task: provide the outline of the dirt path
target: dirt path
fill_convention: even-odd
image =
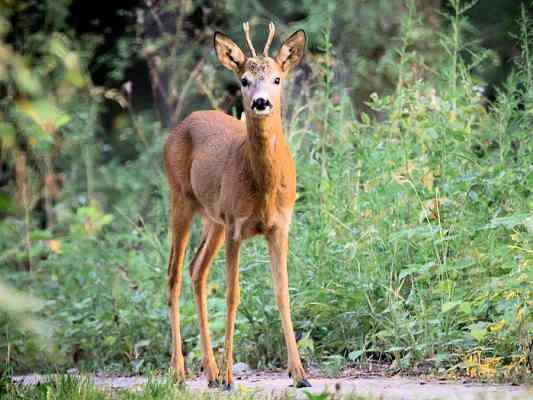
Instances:
[[[255,388],[264,393],[279,393],[287,390],[297,392],[297,399],[307,398],[302,391],[308,390],[317,393],[327,390],[332,392],[338,390],[343,393],[355,393],[359,395],[370,395],[387,400],[413,399],[422,400],[452,400],[456,399],[467,400],[525,400],[533,399],[533,388],[525,386],[475,384],[463,384],[459,383],[398,377],[387,378],[381,377],[349,378],[330,379],[320,378],[309,379],[314,387],[307,389],[299,389],[289,388],[291,381],[285,374],[273,373],[260,373],[256,372],[237,377],[237,386],[250,389]],[[134,389],[146,383],[147,377],[127,377],[93,376],[91,378],[97,386],[115,389]],[[46,380],[48,376],[34,375],[13,377],[16,382],[23,384],[33,384]],[[206,381],[202,378],[187,381],[187,385],[190,389],[201,391],[206,390]]]

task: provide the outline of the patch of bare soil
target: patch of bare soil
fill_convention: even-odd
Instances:
[[[313,388],[295,389],[290,387],[292,382],[285,373],[252,371],[236,377],[236,388],[243,388],[269,394],[279,394],[287,390],[297,394],[297,398],[306,398],[304,391],[310,391],[314,393],[320,393],[324,391],[335,392],[342,394],[354,393],[360,395],[367,395],[386,400],[414,399],[427,400],[460,400],[525,400],[533,399],[533,388],[523,385],[504,385],[469,383],[461,383],[418,378],[370,376],[348,376],[336,379],[324,378],[317,376],[309,378]],[[111,389],[135,389],[145,384],[148,378],[143,377],[102,376],[87,376],[99,387]],[[46,375],[26,375],[14,377],[13,381],[22,384],[34,384],[45,381],[51,377]],[[189,389],[200,391],[208,390],[205,378],[195,378],[186,382]]]

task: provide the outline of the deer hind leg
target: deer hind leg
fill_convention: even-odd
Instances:
[[[231,229],[226,232],[226,243],[227,273],[227,318],[225,338],[224,360],[223,373],[224,390],[230,390],[233,384],[233,346],[234,326],[238,307],[240,300],[239,271],[239,258],[240,240],[233,240],[233,235]]]
[[[180,328],[180,318],[179,305],[182,280],[182,274],[185,252],[188,241],[193,213],[192,208],[182,199],[178,199],[174,193],[171,197],[171,235],[172,239],[171,246],[168,269],[168,279],[170,318],[172,336],[171,361],[171,368],[174,378],[179,382],[184,382],[186,374],[182,349],[182,342]]]
[[[212,349],[210,335],[208,326],[207,307],[207,280],[210,267],[213,260],[222,242],[224,235],[223,226],[208,221],[204,221],[204,234],[200,245],[190,266],[190,271],[199,318],[200,328],[201,345],[204,356],[204,360],[203,364],[208,380],[209,387],[219,386],[219,372]]]
[[[290,303],[288,289],[287,258],[288,246],[288,233],[287,229],[279,228],[269,234],[267,238],[270,256],[273,279],[273,283],[277,304],[280,312],[282,325],[288,352],[288,364],[289,374],[293,377],[294,384],[297,388],[310,387],[311,385],[305,377],[305,372],[301,363],[293,328],[290,311]]]

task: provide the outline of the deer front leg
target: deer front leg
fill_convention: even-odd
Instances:
[[[273,283],[276,299],[281,316],[281,320],[288,352],[288,368],[294,382],[295,387],[300,388],[312,386],[305,377],[305,372],[301,363],[293,328],[290,311],[290,305],[288,289],[287,259],[288,245],[288,227],[274,229],[267,237],[270,256],[273,279]]]
[[[208,387],[216,387],[219,383],[219,371],[214,356],[212,348],[208,325],[207,310],[207,280],[210,266],[216,253],[220,246],[223,239],[223,227],[215,224],[207,223],[204,228],[205,232],[204,237],[198,250],[191,264],[190,270],[199,317],[201,346],[204,356],[203,364],[208,380]]]
[[[223,373],[224,390],[231,390],[233,383],[233,346],[234,326],[238,307],[240,300],[239,271],[239,258],[240,240],[235,240],[230,228],[226,233],[226,243],[227,271],[226,275],[227,285],[227,318],[225,338],[225,343]]]
[[[192,211],[186,206],[182,207],[180,211],[176,206],[173,195],[171,213],[171,229],[172,239],[168,270],[168,278],[170,317],[172,337],[172,342],[171,353],[172,355],[170,367],[174,378],[177,382],[181,383],[185,381],[186,373],[182,351],[182,343],[180,327],[180,308],[179,306],[182,281],[182,272],[186,247],[189,237],[190,228],[192,219]]]

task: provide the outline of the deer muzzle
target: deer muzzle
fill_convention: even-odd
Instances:
[[[252,111],[255,113],[259,115],[264,115],[269,114],[272,110],[272,104],[269,100],[262,97],[258,97],[253,99],[251,107]]]

